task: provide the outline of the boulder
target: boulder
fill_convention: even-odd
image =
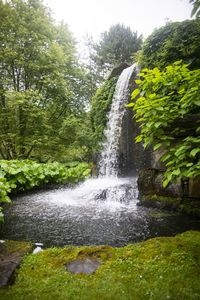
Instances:
[[[86,260],[76,260],[72,262],[70,262],[67,266],[66,264],[66,269],[70,272],[74,274],[93,274],[97,269],[100,265],[100,262],[97,260],[93,260],[89,258],[84,259]]]
[[[165,189],[163,186],[163,171],[157,169],[149,168],[150,169],[146,169],[140,170],[138,178],[138,183],[139,195],[142,196],[149,195],[153,195],[171,197],[181,197],[182,195],[182,191],[181,184],[180,182],[176,183],[170,183]]]
[[[108,75],[108,80],[112,78],[120,75],[124,69],[128,68],[129,67],[131,66],[125,62],[123,63],[122,63],[118,66],[112,69],[112,70],[109,76]]]
[[[0,244],[0,287],[3,287],[7,285],[12,283],[14,278],[14,273],[16,269],[20,264],[20,263],[25,255],[31,252],[33,247],[31,243],[27,242],[9,241],[1,241]]]

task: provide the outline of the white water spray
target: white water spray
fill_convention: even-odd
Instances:
[[[125,105],[128,101],[129,89],[128,89],[131,76],[133,72],[137,73],[137,68],[136,64],[123,70],[117,82],[114,94],[110,111],[108,116],[108,120],[107,127],[105,131],[105,135],[106,141],[103,145],[103,150],[101,154],[101,158],[99,164],[99,175],[103,177],[115,177],[118,175],[119,159],[119,145],[122,127],[122,121],[125,111]]]

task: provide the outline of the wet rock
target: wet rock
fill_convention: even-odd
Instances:
[[[200,201],[200,176],[195,178],[190,179],[189,184],[189,196],[194,198],[198,198]]]
[[[166,167],[164,163],[160,160],[162,156],[166,153],[166,151],[162,146],[159,150],[153,151],[152,150],[151,165],[152,168],[164,171],[166,170]]]
[[[101,192],[96,195],[95,196],[95,200],[101,200],[99,201],[110,200],[115,199],[115,201],[126,203],[133,200],[135,198],[137,198],[137,190],[130,184],[123,184],[119,186],[113,186],[101,191]]]
[[[102,191],[96,195],[95,196],[95,200],[106,200],[106,194],[107,190],[104,190]]]
[[[100,262],[96,260],[92,260],[87,258],[88,259],[82,260],[76,260],[68,264],[66,267],[67,270],[74,274],[91,274],[95,272],[100,265]]]
[[[181,118],[174,120],[174,122],[169,126],[171,127],[166,128],[166,134],[169,134],[178,139],[183,138],[185,138],[189,136],[196,136],[196,130],[199,126],[200,120],[200,114],[198,113],[194,114],[189,114]]]
[[[5,241],[4,243],[0,243],[0,287],[2,287],[12,283],[14,278],[14,273],[16,269],[20,264],[24,256],[32,251],[32,246],[29,242],[25,242]]]
[[[163,174],[159,172],[155,178],[154,184],[155,184],[156,193],[157,195],[173,197],[181,197],[182,195],[182,190],[180,181],[176,183],[171,182],[165,189],[163,186]]]
[[[129,67],[131,66],[125,62],[123,63],[122,63],[118,66],[114,68],[113,69],[110,74],[108,78],[108,80],[112,78],[120,75],[124,69],[128,68]]]
[[[140,203],[148,207],[152,207],[162,209],[170,209],[177,210],[180,206],[182,199],[182,188],[180,182],[174,183],[170,183],[165,189],[163,186],[163,171],[155,169],[149,169],[144,169],[139,172],[138,182],[139,196]]]
[[[165,189],[163,186],[163,172],[159,170],[151,168],[148,169],[144,169],[139,172],[138,183],[138,187],[140,196],[149,195],[154,195],[170,197],[181,197],[182,195],[181,183],[180,182],[174,183],[170,183]]]

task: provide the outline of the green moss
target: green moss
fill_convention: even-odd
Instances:
[[[157,206],[163,208],[178,208],[181,202],[181,198],[177,197],[178,198],[172,197],[163,196],[157,195],[145,195],[140,198],[142,204],[150,206]]]
[[[15,254],[15,253],[19,255],[23,255],[32,251],[33,246],[32,244],[28,242],[25,242],[17,241],[8,240],[3,243],[0,243],[0,255],[4,256]]]
[[[189,200],[185,200],[181,203],[180,207],[180,211],[184,212],[184,213],[198,217],[200,217],[200,200],[196,200],[190,199]]]
[[[157,219],[157,218],[159,219],[160,218],[172,216],[176,216],[177,213],[175,212],[166,211],[156,210],[151,210],[148,215],[153,218]]]
[[[0,299],[4,300],[15,299],[34,299],[43,300],[47,299],[84,300],[102,299],[125,300],[130,299],[137,300],[142,299],[147,300],[152,299],[156,300],[173,299],[200,299],[200,287],[199,283],[200,269],[200,232],[190,231],[174,237],[156,238],[140,243],[127,246],[123,248],[112,248],[107,246],[54,248],[46,250],[36,255],[29,255],[24,261],[18,273],[17,279],[14,285],[6,289],[0,289]],[[101,261],[101,265],[94,274],[90,275],[83,274],[76,275],[66,271],[65,264],[76,259],[83,259],[90,256],[97,258]]]
[[[177,198],[173,197],[169,197],[156,195],[143,195],[140,199],[141,203],[146,206],[151,207],[161,208],[168,209],[174,209],[193,216],[200,217],[200,200],[196,199],[191,199],[189,198],[184,200],[178,197]]]

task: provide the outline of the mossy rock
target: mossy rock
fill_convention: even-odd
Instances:
[[[112,78],[117,76],[119,77],[123,70],[131,66],[125,62],[123,63],[122,63],[118,66],[112,69],[111,74],[110,72],[110,76],[109,74],[107,81],[108,80]]]
[[[151,210],[148,215],[149,216],[152,218],[157,219],[169,217],[177,217],[175,216],[179,213],[177,212],[170,211],[164,210]]]
[[[110,300],[146,300],[183,299],[185,300],[200,299],[200,287],[199,283],[200,273],[200,232],[194,231],[190,231],[173,237],[163,237],[151,239],[147,241],[131,245],[121,248],[115,248],[104,246],[52,248],[39,253],[35,255],[30,255],[25,258],[18,272],[15,284],[9,288],[0,289],[0,299],[5,300],[31,299],[46,300],[50,299],[67,300],[91,300],[95,299]],[[73,274],[66,270],[66,264],[77,259],[84,260],[88,258],[96,259],[101,263],[95,273],[91,274]]]
[[[196,199],[188,198],[184,199],[180,198],[161,196],[155,194],[153,195],[144,195],[140,197],[140,204],[145,206],[148,207],[178,211],[179,211],[188,215],[194,216],[196,217],[200,217],[200,199]]]
[[[32,244],[28,242],[8,241],[1,241],[0,246],[0,287],[5,286],[12,282],[14,277],[14,273],[17,267],[18,267],[24,256],[31,252],[33,248]]]
[[[189,215],[195,216],[196,217],[200,217],[200,199],[194,199],[190,198],[188,199],[184,199],[181,203],[180,208],[179,206],[180,211]]]
[[[155,194],[153,195],[143,195],[140,199],[140,203],[145,206],[150,207],[162,209],[178,210],[179,207],[181,202],[181,198],[177,197],[176,198],[174,197],[160,196]]]

